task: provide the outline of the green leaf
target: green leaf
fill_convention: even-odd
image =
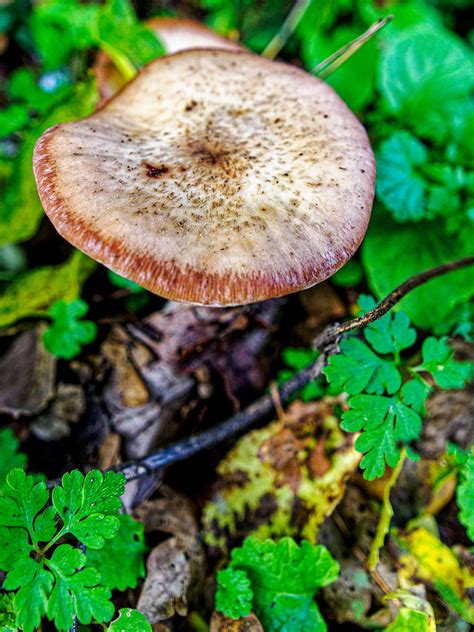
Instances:
[[[61,299],[70,300],[77,298],[83,283],[96,267],[96,263],[78,251],[74,252],[66,263],[56,266],[47,266],[29,271],[17,277],[0,296],[0,327],[6,327],[23,318],[42,316],[51,305]]]
[[[0,138],[8,136],[21,129],[30,121],[30,117],[28,107],[22,104],[12,104],[7,107],[0,110]]]
[[[19,451],[19,442],[11,429],[7,427],[0,429],[0,452],[1,456],[0,465],[0,487],[5,479],[7,474],[11,469],[18,468],[22,469],[26,467],[27,459],[26,455],[20,452]]]
[[[112,271],[107,270],[107,275],[110,282],[117,287],[128,290],[132,294],[140,293],[146,291],[143,287],[132,281],[123,277]]]
[[[74,0],[47,0],[36,7],[32,15],[31,28],[35,43],[44,64],[50,68],[58,68],[66,62],[75,50],[83,50],[94,47],[103,48],[115,62],[118,56],[124,56],[129,64],[138,67],[163,54],[163,49],[155,34],[139,21],[129,0],[109,0],[102,5],[78,3]]]
[[[28,558],[29,554],[33,551],[33,547],[30,543],[28,536],[28,532],[24,529],[11,528],[0,526],[0,569],[4,571],[8,571],[12,570],[18,560]]]
[[[415,343],[417,337],[416,330],[410,326],[410,319],[404,312],[389,312],[381,318],[369,324],[364,330],[364,335],[375,351],[381,354],[398,354],[403,350],[411,346]],[[364,313],[374,308],[376,304],[375,300],[371,296],[361,295],[358,300],[358,304]]]
[[[0,490],[0,526],[15,527],[21,527],[27,531],[34,544],[39,538],[34,525],[36,516],[44,507],[48,501],[50,495],[45,483],[41,482],[35,485],[33,477],[29,476],[21,469],[13,469],[8,473],[5,483]]]
[[[319,352],[310,348],[300,348],[286,347],[281,354],[284,361],[292,370],[285,369],[278,372],[277,383],[281,384],[290,379],[295,373],[307,367],[317,359]],[[319,378],[310,382],[294,394],[294,398],[302,399],[305,402],[313,401],[319,398],[324,394],[325,390],[322,380]]]
[[[328,364],[323,371],[333,388],[341,392],[346,392],[350,394],[357,394],[363,392],[381,394],[385,391],[390,394],[395,393],[401,386],[401,375],[394,364],[381,358],[359,339],[352,337],[343,340],[340,345],[340,353],[330,357]]]
[[[474,84],[474,74],[473,55],[461,38],[440,27],[419,24],[401,32],[387,40],[382,50],[378,84],[388,110],[402,119],[404,123],[413,127],[417,133],[436,140],[444,140],[447,136],[454,107],[469,94]]]
[[[27,583],[23,583],[18,591],[15,595],[14,602],[15,611],[17,616],[17,623],[24,632],[32,632],[38,628],[42,618],[46,614],[48,596],[51,590],[53,582],[53,577],[51,573],[43,568],[36,562],[36,570],[31,580]],[[8,575],[7,579],[4,583],[4,587],[7,588]]]
[[[80,353],[82,346],[90,343],[96,338],[97,332],[97,327],[95,323],[91,321],[80,319],[88,312],[88,305],[82,299],[75,299],[71,302],[67,303],[63,300],[58,301],[50,307],[49,312],[53,322],[45,331],[43,335],[43,339],[46,349],[58,358],[71,359]]]
[[[101,577],[101,584],[110,589],[123,591],[129,588],[134,588],[138,585],[139,579],[145,577],[144,555],[147,549],[144,539],[144,529],[143,524],[134,520],[127,514],[119,515],[120,527],[113,539],[106,540],[102,548],[87,550],[87,565],[96,569]]]
[[[326,630],[326,626],[314,601],[314,596],[318,590],[336,580],[339,572],[339,566],[325,547],[321,545],[315,546],[304,540],[299,547],[292,538],[286,537],[277,542],[271,540],[261,541],[251,536],[244,541],[242,546],[233,550],[229,567],[244,571],[250,580],[254,595],[254,609],[265,630],[269,632],[303,632],[310,629],[315,632]]]
[[[430,373],[438,386],[444,389],[459,389],[464,387],[466,382],[471,377],[474,366],[471,362],[460,362],[453,359],[454,351],[449,344],[447,336],[440,339],[429,337],[424,342],[422,348],[422,357],[423,361],[416,369]]]
[[[458,506],[460,510],[458,516],[460,521],[466,528],[470,540],[474,542],[474,455],[470,454],[467,458],[461,469],[459,476],[459,482],[456,491],[456,497]]]
[[[341,427],[348,432],[362,432],[355,442],[356,449],[365,455],[361,462],[361,468],[365,470],[363,477],[369,480],[382,476],[385,470],[386,463],[393,468],[397,463],[400,457],[399,445],[408,443],[418,438],[422,428],[422,420],[418,411],[421,404],[421,392],[411,382],[407,382],[402,388],[400,394],[393,397],[370,395],[356,395],[348,400],[349,410],[343,413]]]
[[[250,615],[252,607],[253,592],[251,587],[251,583],[245,571],[235,569],[231,567],[217,572],[217,590],[215,598],[215,604],[216,610],[223,613],[226,617],[236,619]]]
[[[92,621],[101,622],[109,621],[113,617],[114,607],[110,600],[110,591],[104,587],[99,585],[100,581],[100,574],[94,569],[90,568],[82,569],[87,559],[80,551],[67,544],[62,544],[55,550],[50,560],[46,562],[53,573],[55,578],[55,584],[48,603],[47,614],[49,619],[54,621],[56,628],[61,631],[67,631],[72,627],[73,619],[76,613],[80,623],[89,625]]]
[[[352,258],[339,270],[331,277],[331,282],[343,287],[354,287],[358,285],[363,281],[364,275],[360,262],[356,259]]]
[[[99,470],[93,470],[84,477],[77,469],[64,475],[62,479],[62,486],[58,486],[53,489],[52,498],[53,505],[64,523],[65,528],[87,547],[94,548],[101,548],[106,540],[115,536],[120,526],[118,515],[121,507],[120,498],[124,491],[124,477],[121,473],[107,472],[104,476]]]
[[[428,156],[427,148],[421,142],[408,132],[403,131],[395,133],[381,144],[377,153],[377,193],[384,204],[391,212],[396,220],[402,222],[409,220],[419,220],[427,216],[426,201],[426,182],[418,168],[426,163]]]
[[[44,214],[38,195],[32,168],[32,160],[34,147],[39,136],[47,129],[56,124],[74,120],[89,115],[95,108],[98,98],[94,80],[89,80],[75,86],[74,90],[70,97],[56,105],[48,115],[41,117],[41,120],[25,133],[19,152],[13,163],[12,175],[6,183],[5,190],[0,198],[0,246],[25,241],[34,235]],[[59,46],[56,38],[53,42],[54,47]]]
[[[362,248],[362,259],[367,274],[369,286],[378,298],[382,298],[399,284],[415,274],[445,262],[454,260],[471,254],[472,247],[455,236],[447,234],[440,222],[420,222],[415,231],[411,225],[398,224],[392,221],[379,209],[375,210],[370,227]],[[446,274],[427,283],[409,293],[399,304],[399,309],[405,312],[418,328],[429,329],[443,322],[456,305],[466,303],[474,294],[474,265]],[[465,225],[464,230],[469,234],[469,226]]]
[[[305,348],[298,348],[288,347],[283,350],[282,357],[285,363],[291,368],[299,371],[305,368],[315,361],[319,355],[318,351]]]
[[[152,627],[144,615],[136,610],[128,608],[119,609],[119,617],[110,624],[107,629],[108,632],[152,632]]]

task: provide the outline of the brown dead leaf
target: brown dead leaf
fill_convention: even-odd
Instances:
[[[136,607],[153,623],[168,619],[176,614],[183,616],[187,614],[189,601],[200,587],[204,578],[205,558],[199,535],[193,506],[188,499],[164,486],[160,489],[161,497],[144,503],[135,511],[135,517],[143,522],[146,533],[154,532],[173,535],[153,548],[147,562],[147,575]]]
[[[214,611],[210,623],[210,632],[265,632],[261,624],[257,618],[253,613],[246,617],[242,617],[238,619],[233,619],[226,617],[221,612]]]
[[[38,413],[45,409],[48,403],[53,398],[56,367],[56,359],[45,348],[41,339],[45,328],[44,324],[21,334],[16,338],[5,355],[0,359],[0,413],[10,415],[15,418],[25,415],[30,416]]]

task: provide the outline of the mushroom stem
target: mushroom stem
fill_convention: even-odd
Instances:
[[[311,0],[296,0],[291,10],[277,34],[271,40],[262,53],[261,55],[273,60],[283,48],[297,27],[311,3]]]
[[[331,74],[343,64],[377,33],[389,23],[393,20],[394,15],[390,15],[374,23],[362,34],[339,49],[312,69],[311,73],[316,75],[320,78],[325,78]]]

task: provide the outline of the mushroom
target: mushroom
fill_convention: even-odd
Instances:
[[[214,48],[234,50],[243,50],[240,45],[221,36],[197,21],[185,18],[164,17],[150,18],[145,23],[156,35],[161,42],[167,54],[172,54],[176,52],[193,48]],[[102,104],[116,93],[126,82],[109,57],[104,51],[100,51],[97,56],[93,68]]]
[[[333,90],[322,81],[296,67],[243,52],[195,49],[156,59],[104,107],[83,120],[57,125],[44,133],[35,147],[34,169],[42,205],[59,233],[76,247],[119,274],[168,299],[205,305],[226,306],[256,302],[305,289],[331,276],[354,254],[366,232],[373,200],[375,170],[373,153],[363,126]]]

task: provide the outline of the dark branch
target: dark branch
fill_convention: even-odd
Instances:
[[[123,464],[113,469],[123,473],[129,481],[158,472],[170,465],[186,459],[204,450],[212,447],[232,437],[242,433],[263,417],[271,413],[274,405],[271,395],[264,395],[243,411],[203,432],[168,446],[137,461]],[[411,277],[391,292],[374,308],[364,315],[340,324],[332,325],[326,328],[316,341],[315,346],[322,352],[315,363],[296,374],[278,388],[281,401],[285,402],[302,387],[320,375],[329,356],[338,351],[338,341],[340,336],[348,332],[368,325],[383,316],[411,291],[432,279],[454,270],[474,264],[474,256],[441,265]]]
[[[328,343],[337,339],[342,335],[350,331],[364,327],[382,317],[399,302],[410,292],[418,287],[435,278],[454,270],[469,266],[474,264],[474,256],[470,256],[465,258],[437,266],[413,276],[401,284],[391,292],[375,307],[365,314],[341,324],[336,324],[326,328],[316,340],[314,344],[315,348],[321,349]]]

